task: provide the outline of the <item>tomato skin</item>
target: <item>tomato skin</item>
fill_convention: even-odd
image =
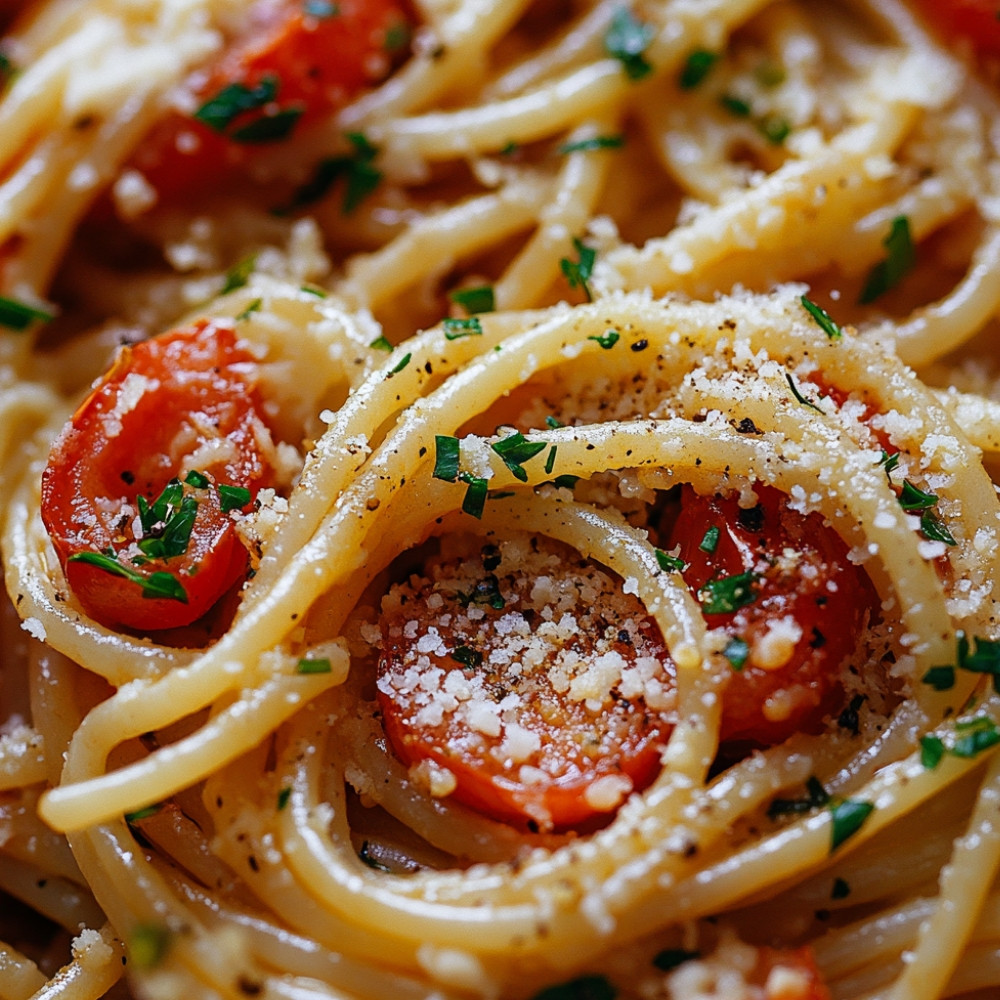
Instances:
[[[247,555],[216,487],[221,484],[249,490],[251,498],[272,474],[259,446],[267,433],[260,418],[258,396],[250,375],[253,359],[236,341],[234,330],[204,321],[121,350],[111,368],[76,411],[53,445],[41,484],[41,515],[71,590],[88,615],[108,626],[155,632],[188,624],[202,617],[246,572]],[[208,489],[192,490],[198,502],[190,539],[183,554],[166,559],[155,558],[136,568],[145,578],[155,572],[171,573],[184,587],[186,600],[143,596],[143,586],[78,558],[80,554],[114,550],[131,567],[136,543],[137,495],[153,503],[171,479],[183,475],[193,467],[209,479]]]
[[[845,544],[817,513],[804,515],[791,509],[784,494],[772,488],[757,485],[758,506],[749,511],[740,509],[736,497],[700,496],[690,487],[683,487],[680,513],[670,533],[669,546],[679,546],[679,556],[685,563],[684,578],[695,595],[709,596],[704,589],[710,580],[756,573],[751,602],[729,612],[706,613],[706,623],[746,642],[751,651],[747,662],[736,670],[723,697],[722,742],[743,741],[769,747],[800,731],[816,731],[842,698],[841,663],[854,652],[860,632],[875,613],[876,595],[864,571],[848,561]],[[719,531],[713,552],[705,540],[710,527]],[[785,635],[774,633],[770,642],[761,641],[781,621]]]
[[[397,0],[337,0],[337,14],[324,17],[308,14],[304,0],[258,0],[250,13],[248,29],[208,69],[193,73],[184,86],[187,101],[196,109],[232,83],[254,89],[270,78],[278,87],[273,103],[242,113],[220,132],[192,115],[171,111],[144,141],[129,165],[142,173],[157,192],[159,201],[173,203],[185,192],[213,190],[227,183],[233,172],[249,165],[263,145],[279,140],[241,141],[230,137],[239,128],[274,113],[290,111],[299,115],[292,128],[298,129],[339,108],[361,91],[381,81],[392,68],[391,53],[386,53],[386,42],[395,30],[410,27],[409,8]]]
[[[385,732],[396,753],[408,766],[430,760],[455,776],[452,798],[499,820],[528,829],[575,829],[612,811],[629,792],[647,787],[660,770],[660,754],[672,727],[662,712],[651,710],[624,675],[643,666],[668,693],[676,687],[659,630],[636,597],[613,593],[613,580],[591,565],[572,559],[540,539],[536,545],[547,561],[527,562],[526,567],[479,574],[499,599],[462,607],[460,592],[475,589],[469,561],[437,560],[425,567],[433,580],[404,586],[398,606],[383,615],[377,687]],[[578,667],[598,660],[622,675],[614,684],[579,674]],[[462,651],[478,651],[481,661],[462,663]],[[594,792],[602,783],[606,797]],[[414,688],[417,672],[425,678]]]
[[[768,987],[772,974],[778,970],[783,972],[780,985],[780,1000],[830,1000],[831,996],[829,989],[824,983],[811,948],[806,945],[795,949],[766,947],[760,948],[754,977],[765,989],[765,1000],[769,1000],[774,995]]]
[[[996,0],[917,0],[916,6],[921,10],[931,25],[945,40],[953,43],[960,40],[971,45],[973,50],[980,55],[1000,55],[1000,22]]]

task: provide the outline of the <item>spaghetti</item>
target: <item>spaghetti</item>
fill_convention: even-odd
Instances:
[[[999,304],[995,94],[975,70],[941,47],[907,6],[892,0],[856,2],[472,3],[332,4],[52,1],[28,4],[0,43],[0,245],[2,552],[8,592],[0,685],[0,910],[0,994],[12,997],[619,997],[888,1000],[992,994],[1000,983],[996,874],[1000,865],[996,599],[1000,420],[990,337]],[[357,27],[374,9],[363,85],[343,85],[330,105],[292,84],[305,62],[283,62],[287,39]],[[238,553],[208,613],[169,619],[169,606],[192,600],[208,555],[178,569],[210,506]],[[96,502],[66,470],[97,469],[133,448]],[[203,396],[160,428],[157,404],[188,378]],[[127,603],[148,611],[153,566],[168,613],[159,628],[124,614]],[[183,345],[202,339],[229,353],[195,377]],[[219,413],[254,406],[239,436]],[[76,534],[69,545],[53,509],[65,502]],[[96,575],[92,600],[79,582],[81,560]]]

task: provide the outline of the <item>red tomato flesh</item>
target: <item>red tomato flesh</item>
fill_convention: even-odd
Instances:
[[[771,746],[800,731],[817,731],[842,700],[841,667],[856,649],[860,632],[875,616],[876,594],[863,570],[848,560],[846,545],[817,513],[803,514],[791,508],[785,495],[773,488],[756,486],[757,506],[742,510],[735,497],[703,496],[684,486],[680,513],[671,531],[670,546],[679,546],[686,582],[701,601],[709,628],[723,628],[736,642],[737,655],[729,654],[736,671],[724,695],[722,740]]]
[[[145,140],[129,165],[142,172],[158,193],[160,201],[173,201],[183,192],[217,188],[233,171],[249,164],[260,147],[279,141],[295,130],[338,109],[359,93],[386,78],[393,66],[395,40],[409,38],[410,17],[407,5],[396,0],[339,0],[335,3],[300,0],[258,0],[250,13],[248,29],[210,67],[192,74],[184,88],[196,110],[234,85],[264,95],[273,86],[271,100],[250,99],[247,109],[212,119],[212,128],[200,117],[173,112]]]
[[[246,572],[247,552],[237,536],[227,505],[244,508],[259,488],[270,483],[271,470],[260,449],[268,434],[259,414],[260,405],[252,377],[253,359],[236,341],[233,329],[204,322],[122,349],[111,369],[79,407],[54,444],[42,478],[41,515],[73,594],[88,614],[106,625],[153,632],[189,624],[203,616]],[[189,539],[180,554],[151,556],[141,549],[142,540],[163,531],[163,523],[148,532],[140,527],[138,496],[153,505],[173,478],[185,478],[192,469],[196,473],[182,489],[194,516]],[[168,574],[181,586],[177,596],[163,596],[148,580],[156,573]],[[85,560],[104,553],[135,575],[131,579]],[[240,492],[222,497],[230,486]]]
[[[1000,8],[994,0],[918,0],[917,5],[924,14],[931,25],[946,41],[955,42],[960,40],[970,45],[973,51],[981,55],[1000,55]]]
[[[395,753],[410,766],[429,760],[454,776],[453,798],[498,819],[521,826],[562,829],[578,827],[614,810],[627,792],[645,788],[659,772],[659,756],[672,728],[676,671],[656,625],[637,598],[608,573],[537,538],[528,553],[521,546],[509,560],[486,548],[483,556],[443,554],[426,565],[424,574],[392,589],[384,604],[377,692],[385,729]],[[700,496],[686,487],[668,545],[678,546],[688,586],[703,599],[708,625],[730,633],[742,658],[726,649],[735,668],[723,697],[721,740],[730,751],[773,745],[800,731],[817,730],[844,700],[841,672],[867,622],[874,617],[875,594],[865,574],[848,560],[844,543],[818,515],[796,513],[777,490],[759,487],[759,505],[742,513],[735,499]],[[746,578],[745,604],[719,610],[736,577]],[[703,541],[717,532],[713,546]]]
[[[553,544],[537,540],[531,552],[523,545],[502,559],[496,549],[428,562],[424,576],[393,589],[385,604],[377,691],[387,734],[398,755],[409,765],[431,760],[455,776],[454,798],[495,818],[530,828],[562,830],[614,809],[633,788],[646,787],[658,771],[660,752],[671,727],[666,712],[672,707],[674,682],[660,633],[636,597],[624,594],[609,573]],[[661,692],[652,710],[641,693]]]

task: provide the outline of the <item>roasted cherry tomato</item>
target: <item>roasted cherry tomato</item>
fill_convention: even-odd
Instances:
[[[189,624],[204,615],[246,572],[248,555],[235,530],[231,511],[248,507],[259,488],[270,483],[271,471],[261,449],[269,439],[253,377],[254,361],[230,328],[204,322],[122,349],[109,372],[79,407],[54,444],[42,478],[41,513],[70,588],[88,615],[109,626],[152,632]]]
[[[645,787],[659,771],[660,753],[671,727],[666,715],[673,704],[674,680],[660,633],[636,597],[622,593],[621,582],[597,566],[539,539],[502,558],[494,547],[462,558],[432,560],[425,569],[427,576],[393,588],[384,604],[378,695],[386,732],[398,755],[408,764],[432,763],[450,777],[438,791],[496,818],[530,829],[568,828],[612,812],[631,790]]]
[[[848,560],[845,544],[817,513],[803,514],[792,509],[785,495],[772,488],[757,486],[758,505],[741,509],[735,497],[701,496],[689,487],[683,487],[680,513],[671,531],[669,545],[679,547],[679,557],[685,562],[684,577],[701,602],[709,628],[724,628],[732,637],[726,651],[735,673],[724,697],[722,741],[744,741],[765,746],[776,744],[798,731],[815,731],[842,698],[841,668],[856,649],[863,628],[875,618],[876,594],[863,570]]]
[[[753,975],[754,981],[759,983],[763,991],[763,1000],[830,1000],[830,991],[823,981],[812,950],[808,946],[792,949],[765,947],[759,950],[758,959]]]
[[[297,129],[343,106],[351,97],[385,79],[409,37],[410,21],[407,4],[392,0],[257,0],[250,11],[248,29],[227,48],[214,65],[192,75],[184,86],[194,114],[171,113],[142,144],[130,165],[144,174],[163,202],[187,191],[209,189],[225,182],[232,169],[246,165],[260,147],[282,141]]]
[[[972,50],[981,55],[1000,55],[1000,9],[994,0],[918,0],[916,5],[944,39],[953,42],[960,40],[971,46]]]

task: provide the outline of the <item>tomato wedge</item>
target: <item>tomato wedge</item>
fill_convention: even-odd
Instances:
[[[971,46],[972,50],[980,55],[995,55],[1000,53],[1000,22],[996,0],[918,0],[917,7],[922,11],[933,28],[948,42],[961,41]]]
[[[384,0],[257,0],[248,14],[248,27],[211,66],[190,76],[183,89],[194,114],[170,113],[143,143],[130,162],[156,190],[160,201],[174,202],[184,192],[218,188],[234,171],[247,166],[261,148],[284,140],[297,129],[343,106],[353,96],[386,78],[409,37],[411,16],[406,3]]]
[[[187,625],[202,617],[246,572],[248,553],[238,538],[230,511],[247,509],[260,487],[270,484],[271,469],[261,450],[269,435],[260,415],[261,405],[253,379],[254,361],[230,327],[203,321],[121,350],[111,369],[79,407],[54,444],[41,483],[41,515],[73,595],[91,617],[109,626],[152,632]]]
[[[685,562],[684,578],[701,601],[709,628],[723,628],[732,637],[726,652],[736,671],[724,697],[722,739],[727,742],[743,741],[764,746],[773,745],[800,731],[816,731],[842,699],[841,666],[855,651],[863,628],[876,617],[877,598],[864,570],[849,561],[843,540],[815,513],[803,514],[791,508],[785,495],[771,487],[757,486],[758,505],[747,510],[740,507],[735,497],[701,496],[689,487],[683,487],[680,513],[670,533],[669,547],[679,546],[679,558]]]
[[[425,568],[426,575],[395,587],[384,602],[377,686],[385,730],[397,754],[409,765],[432,762],[454,778],[442,791],[490,816],[529,829],[566,829],[612,812],[632,790],[647,786],[659,770],[660,753],[671,727],[666,716],[673,703],[672,667],[657,628],[635,596],[626,594],[608,572],[540,538],[531,546],[484,547],[481,553],[432,560]]]

